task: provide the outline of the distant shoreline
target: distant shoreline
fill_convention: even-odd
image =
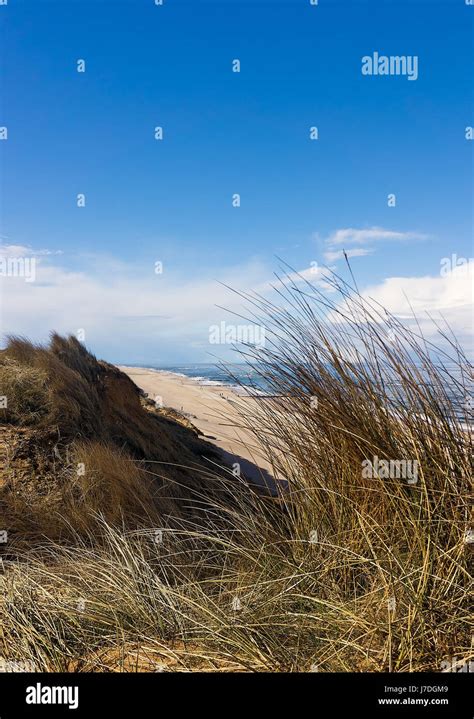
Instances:
[[[248,371],[237,376],[237,382],[233,381],[229,378],[215,366],[202,363],[192,364],[190,362],[189,367],[200,373],[195,375],[180,371],[181,365],[177,365],[175,370],[173,367],[157,367],[126,365],[116,365],[131,371],[136,370],[145,370],[154,373],[173,376],[179,379],[188,379],[203,387],[209,387],[222,388],[226,390],[230,390],[235,394],[239,396],[250,396],[258,398],[260,396],[269,396],[267,392],[255,382],[255,387],[244,380],[248,377]],[[206,368],[212,369],[208,377],[205,373]],[[240,374],[237,369],[236,375]],[[230,366],[237,367],[235,364]]]

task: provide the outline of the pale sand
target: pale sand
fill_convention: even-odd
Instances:
[[[186,415],[195,427],[201,432],[203,437],[220,448],[223,457],[228,464],[239,463],[242,477],[262,487],[268,488],[271,494],[276,495],[275,481],[271,475],[271,467],[256,447],[254,438],[245,430],[240,427],[241,421],[233,403],[247,403],[251,410],[251,403],[258,401],[250,397],[242,397],[233,391],[231,387],[202,385],[198,381],[169,372],[123,366],[118,368],[127,374],[135,384],[146,392],[149,398],[166,407],[170,407]]]

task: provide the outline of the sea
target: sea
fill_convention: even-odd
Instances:
[[[272,394],[269,384],[254,370],[245,364],[231,363],[226,363],[227,371],[215,364],[197,363],[190,363],[178,365],[161,366],[148,364],[147,368],[158,372],[162,371],[171,372],[181,376],[191,378],[201,385],[230,387],[238,394],[243,395],[264,396]],[[447,392],[458,416],[459,420],[466,419],[466,414],[469,418],[468,425],[471,429],[473,421],[472,416],[473,405],[472,392],[467,414],[465,404],[467,397],[454,392],[447,388]],[[453,377],[457,374],[453,371]]]
[[[217,386],[230,387],[238,393],[261,394],[265,395],[269,393],[269,385],[256,372],[244,364],[227,363],[228,372],[213,364],[198,363],[194,364],[190,364],[162,366],[148,365],[145,369],[151,369],[155,371],[160,371],[171,372],[180,376],[191,378],[200,384],[208,386]],[[232,378],[229,373],[233,374]]]

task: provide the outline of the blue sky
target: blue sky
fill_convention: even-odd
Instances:
[[[8,140],[0,143],[3,244],[11,254],[20,247],[38,255],[38,276],[34,284],[4,278],[2,329],[45,339],[52,328],[68,333],[84,328],[87,345],[107,359],[120,362],[165,363],[209,359],[208,326],[222,317],[213,305],[234,306],[217,283],[222,280],[239,289],[262,288],[278,265],[276,254],[302,272],[315,262],[343,268],[335,253],[343,248],[357,251],[351,262],[359,284],[402,313],[396,292],[412,288],[417,308],[444,311],[462,336],[466,336],[465,277],[440,278],[440,261],[453,254],[466,259],[472,255],[473,213],[473,143],[465,138],[465,126],[474,125],[472,77],[474,9],[462,0],[411,2],[320,0],[315,8],[308,0],[276,1],[226,0],[166,0],[158,8],[152,0],[61,0],[10,0],[1,10],[0,125],[8,127]],[[416,82],[402,76],[366,77],[361,74],[361,57],[373,54],[418,56],[419,74]],[[84,209],[75,205],[78,192],[87,196]],[[309,127],[318,126],[319,140],[309,140]],[[163,126],[163,141],[153,139],[156,125]],[[86,61],[85,73],[75,71],[78,58]],[[241,60],[241,73],[232,73],[232,60]],[[240,193],[241,207],[232,207],[232,194]],[[396,194],[396,207],[387,206],[388,193]],[[163,275],[153,272],[157,260],[163,262]]]

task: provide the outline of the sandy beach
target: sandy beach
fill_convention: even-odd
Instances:
[[[241,421],[235,404],[251,403],[259,400],[239,395],[229,386],[219,385],[205,385],[196,380],[171,372],[124,366],[118,368],[128,375],[136,385],[146,392],[150,398],[164,407],[170,407],[185,415],[200,432],[205,439],[215,444],[220,450],[225,461],[229,464],[239,463],[242,476],[254,483],[267,488],[273,495],[277,493],[275,489],[275,481],[271,475],[271,468],[255,445],[254,440],[248,432],[240,427]]]

